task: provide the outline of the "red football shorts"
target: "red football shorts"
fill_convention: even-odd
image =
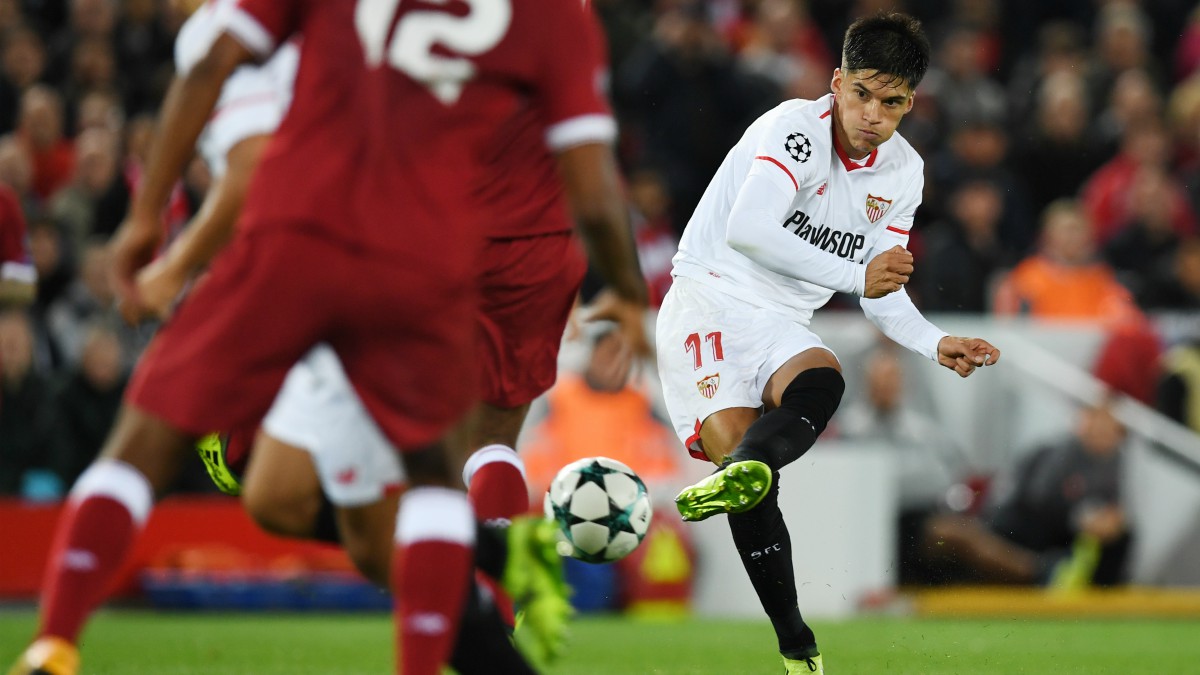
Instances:
[[[237,237],[146,349],[126,393],[127,402],[193,435],[257,425],[271,404],[289,368],[314,345],[323,341],[332,344],[364,405],[391,441],[399,448],[416,449],[435,440],[473,405],[478,393],[475,279],[467,275],[447,275],[424,261],[402,261],[352,250],[309,233],[275,229]]]
[[[481,335],[479,354],[482,372],[482,400],[503,409],[528,404],[551,387],[556,379],[558,354],[566,324],[587,268],[586,259],[573,234],[565,233],[489,241],[485,249],[480,313]]]

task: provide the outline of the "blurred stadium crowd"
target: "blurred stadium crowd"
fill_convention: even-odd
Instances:
[[[1200,5],[1183,0],[592,0],[607,32],[612,67],[610,89],[621,126],[620,147],[644,270],[658,299],[670,285],[670,256],[694,206],[723,157],[751,120],[784,99],[821,97],[839,60],[841,35],[853,18],[885,8],[903,9],[923,19],[934,44],[934,62],[900,131],[926,158],[926,192],[911,245],[918,264],[909,291],[925,312],[998,313],[1087,320],[1142,334],[1150,313],[1200,309]],[[22,212],[38,280],[36,301],[0,318],[0,494],[59,496],[89,462],[106,435],[130,367],[154,329],[123,325],[113,304],[105,245],[125,213],[172,69],[172,42],[184,16],[171,0],[0,0],[0,208],[1,228]],[[209,180],[204,164],[197,159],[176,191],[163,226],[179,229],[198,205]],[[1125,389],[1146,400],[1154,394],[1133,384]],[[1150,340],[1155,359],[1163,344]]]

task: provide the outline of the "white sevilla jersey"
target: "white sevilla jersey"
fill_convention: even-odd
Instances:
[[[224,174],[226,166],[226,155],[237,143],[251,136],[274,133],[290,105],[299,55],[296,45],[288,44],[279,49],[269,60],[259,65],[244,65],[237,68],[224,83],[217,105],[197,144],[197,150],[215,178]],[[177,35],[174,52],[177,76],[185,75],[205,54],[223,29],[222,12],[230,11],[235,4],[234,0],[210,0],[194,12],[184,24]]]
[[[923,162],[918,153],[897,133],[864,160],[852,161],[835,144],[833,136],[832,94],[813,101],[791,99],[756,119],[726,157],[705,192],[683,234],[672,273],[695,280],[754,305],[785,313],[806,324],[814,311],[830,300],[837,285],[824,286],[783,275],[762,266],[726,244],[730,211],[745,180],[753,170],[795,195],[778,225],[828,255],[861,264],[897,244],[905,246],[923,190]]]

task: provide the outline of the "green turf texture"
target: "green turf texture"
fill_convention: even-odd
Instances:
[[[829,675],[892,673],[919,674],[1009,673],[1080,674],[1127,673],[1163,675],[1200,673],[1200,621],[1032,620],[933,620],[873,618],[815,625]],[[385,615],[169,614],[109,610],[98,616],[83,637],[84,675],[270,675],[391,673],[390,619]],[[553,675],[662,674],[780,674],[771,628],[764,622],[690,619],[679,621],[635,621],[614,616],[575,621],[572,644],[565,658],[547,672]],[[32,611],[0,611],[0,673],[9,665],[34,628]]]

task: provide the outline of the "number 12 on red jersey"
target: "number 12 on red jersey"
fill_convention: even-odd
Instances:
[[[401,0],[358,0],[355,12],[355,24],[369,66],[378,66],[386,59],[388,65],[424,84],[437,99],[448,106],[454,104],[461,94],[464,83],[475,76],[475,65],[465,56],[477,56],[495,47],[504,37],[512,21],[512,7],[509,0],[463,0],[470,10],[462,17],[442,11],[422,10],[407,12],[397,23],[389,43],[387,37]],[[431,51],[435,44],[460,56],[448,56]],[[449,0],[431,0],[438,4],[448,4]]]

